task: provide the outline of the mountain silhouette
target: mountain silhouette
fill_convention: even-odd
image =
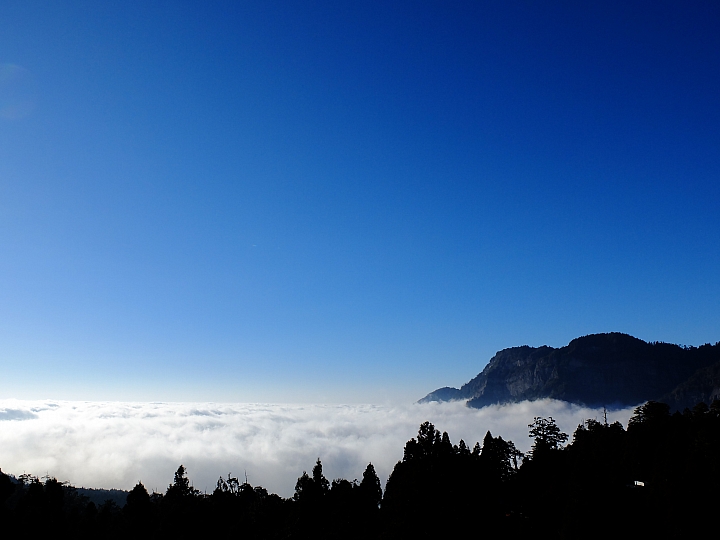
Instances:
[[[659,342],[649,343],[623,333],[606,333],[583,336],[575,339],[563,348],[519,346],[498,351],[480,374],[459,388],[444,387],[431,392],[418,402],[465,400],[469,406],[479,408],[488,405],[549,398],[590,406],[621,407],[635,405],[650,400],[663,400],[675,409],[693,405],[699,401],[710,403],[720,395],[720,343],[689,347]]]

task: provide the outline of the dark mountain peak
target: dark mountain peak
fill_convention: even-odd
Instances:
[[[431,392],[419,402],[464,400],[473,407],[546,398],[552,398],[592,406],[622,406],[633,405],[668,394],[698,370],[720,361],[720,344],[689,348],[660,342],[649,343],[624,333],[615,332],[580,336],[562,348],[521,346],[504,349],[495,354],[479,374],[459,389],[447,387]],[[703,389],[703,395],[715,395],[711,389]],[[691,387],[698,387],[696,381]]]
[[[462,393],[459,389],[451,387],[442,387],[432,392],[420,400],[419,399],[419,403],[424,403],[436,401],[440,402],[447,401],[454,401],[458,400],[463,399]]]
[[[616,332],[604,333],[590,334],[573,339],[565,348],[570,349],[576,348],[578,349],[589,350],[594,348],[599,349],[608,349],[617,348],[628,349],[633,348],[640,349],[648,346],[648,343],[638,338],[624,333]]]

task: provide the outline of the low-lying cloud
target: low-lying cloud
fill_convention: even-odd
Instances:
[[[185,465],[196,488],[211,492],[219,475],[226,476],[230,472],[242,479],[247,472],[249,482],[284,496],[292,495],[297,477],[305,470],[310,471],[319,456],[327,478],[360,478],[367,463],[372,462],[384,483],[397,460],[402,459],[404,443],[416,435],[419,424],[429,419],[441,431],[447,431],[454,444],[462,438],[471,446],[482,439],[487,430],[512,441],[525,452],[531,444],[527,426],[535,416],[553,416],[562,430],[570,434],[586,419],[602,419],[602,410],[585,408],[550,399],[474,410],[459,402],[418,404],[396,407],[369,405],[282,405],[260,404],[80,402],[0,400],[0,466],[5,473],[51,475],[77,486],[131,489],[140,480],[150,489],[165,491],[180,463]],[[627,424],[633,408],[608,412],[608,420]]]

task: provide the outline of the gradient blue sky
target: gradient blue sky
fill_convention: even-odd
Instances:
[[[720,8],[718,2],[41,2],[4,0],[0,10],[0,396],[24,398],[340,402],[412,401],[439,386],[462,384],[477,373],[497,349],[524,344],[561,346],[578,335],[619,330],[644,339],[696,345],[720,340]]]

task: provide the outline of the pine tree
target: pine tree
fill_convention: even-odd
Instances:
[[[376,473],[374,466],[370,462],[364,471],[360,487],[360,491],[364,499],[376,507],[379,505],[382,499],[382,492],[381,483]]]

